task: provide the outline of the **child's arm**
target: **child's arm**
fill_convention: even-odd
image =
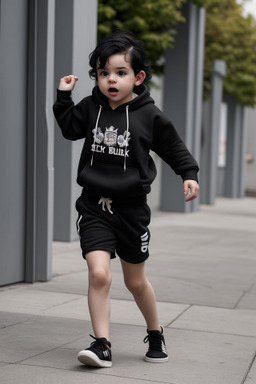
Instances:
[[[85,119],[86,113],[83,100],[75,106],[71,96],[72,89],[73,90],[78,79],[78,77],[73,75],[68,75],[60,79],[59,86],[57,92],[57,98],[54,104],[53,109],[54,114],[60,128],[61,128],[63,136],[67,139],[72,140],[77,140],[86,137],[85,126]]]
[[[184,180],[184,195],[187,196],[185,200],[187,202],[191,201],[198,197],[199,190],[199,186],[197,182],[198,181],[192,180]]]
[[[176,130],[172,124],[163,113],[160,112],[155,119],[154,134],[152,149],[174,170],[174,172],[182,177],[184,184],[184,193],[186,196],[186,202],[192,201],[198,196],[199,190],[198,179],[197,174],[199,169],[197,163],[178,134]]]

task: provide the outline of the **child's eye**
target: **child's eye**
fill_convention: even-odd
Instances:
[[[121,76],[125,76],[126,74],[126,72],[124,71],[118,71],[118,75]]]
[[[101,71],[100,74],[100,76],[106,77],[108,74],[108,72],[106,71]]]

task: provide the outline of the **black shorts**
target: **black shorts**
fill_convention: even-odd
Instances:
[[[134,264],[140,263],[146,260],[149,255],[149,251],[148,247],[150,238],[150,232],[148,228],[150,220],[150,209],[146,202],[145,198],[127,202],[124,196],[123,202],[118,202],[113,199],[109,208],[111,212],[107,209],[107,205],[97,203],[100,199],[91,199],[83,195],[76,201],[76,208],[79,214],[77,222],[77,228],[80,239],[82,254],[85,259],[88,252],[99,250],[109,251],[111,254],[111,258],[118,256],[125,261]]]

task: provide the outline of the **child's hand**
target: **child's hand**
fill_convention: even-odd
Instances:
[[[194,180],[185,180],[184,183],[184,195],[186,195],[187,196],[185,200],[187,202],[191,201],[198,197],[199,190],[199,186],[197,182]]]
[[[78,79],[78,77],[71,75],[67,76],[66,76],[60,79],[60,81],[58,89],[61,90],[68,91],[72,91],[74,89],[76,82]]]

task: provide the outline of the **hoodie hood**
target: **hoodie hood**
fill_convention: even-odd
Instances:
[[[148,88],[143,84],[138,87],[134,87],[134,93],[138,95],[134,99],[127,103],[125,103],[116,108],[116,110],[125,110],[128,104],[130,110],[134,110],[141,107],[142,106],[150,103],[154,103],[154,101],[150,96],[150,94]],[[97,105],[101,105],[103,109],[108,110],[112,110],[108,102],[108,98],[102,94],[98,86],[95,86],[92,92],[92,96],[93,100]]]

